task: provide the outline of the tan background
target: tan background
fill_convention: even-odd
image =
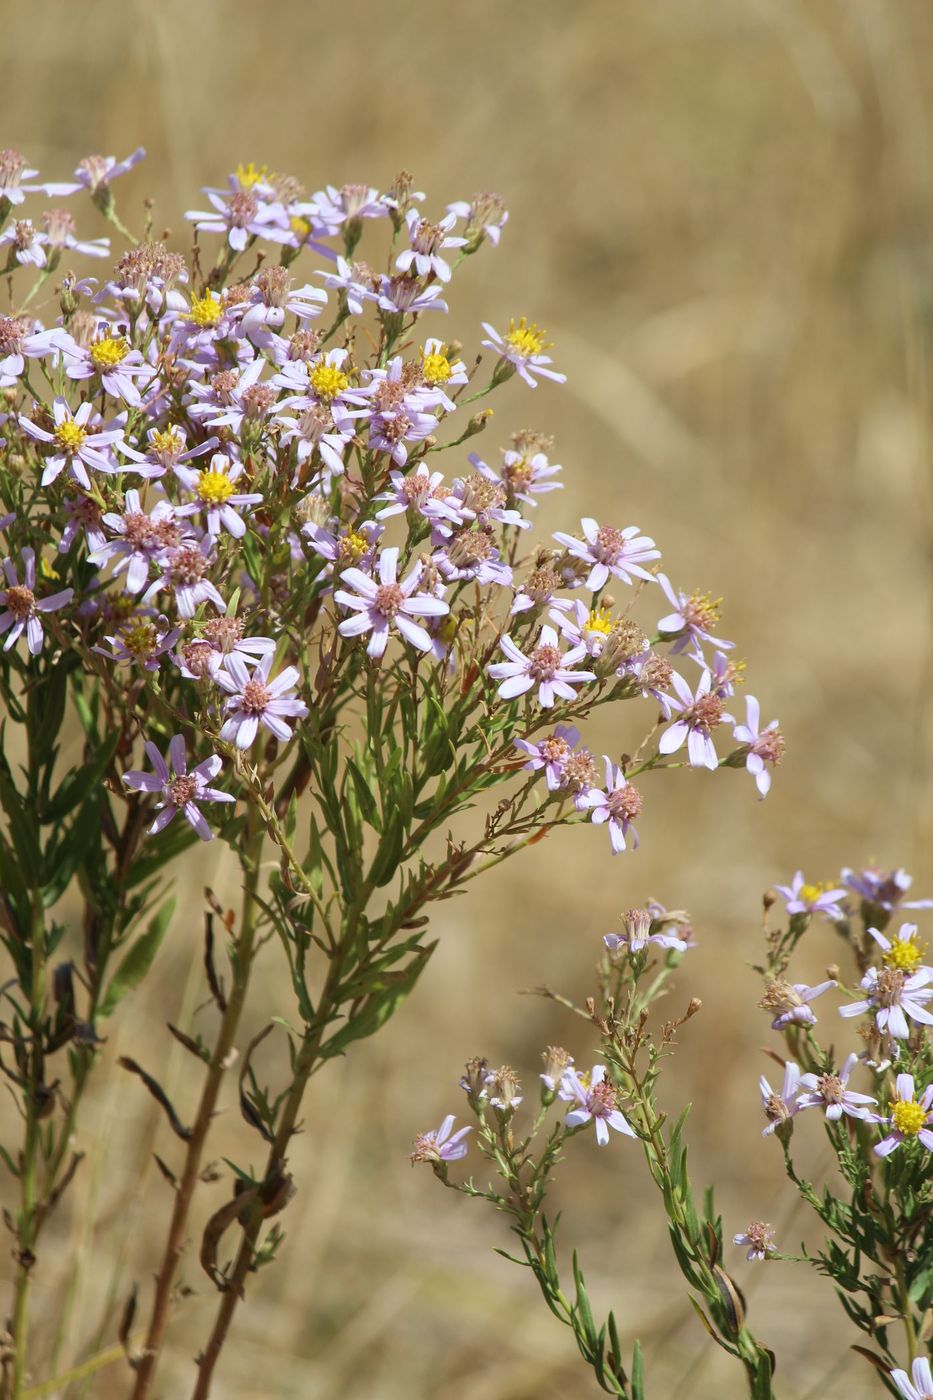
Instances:
[[[483,188],[501,191],[513,214],[502,247],[463,269],[443,331],[475,345],[479,320],[525,313],[549,327],[567,389],[509,387],[483,444],[491,456],[512,428],[533,425],[555,434],[568,488],[538,512],[542,528],[572,528],[583,511],[654,533],[676,580],[725,596],[724,631],[739,640],[767,718],[779,714],[790,748],[771,799],[760,806],[744,774],[698,775],[648,787],[640,854],[610,862],[602,834],[587,829],[561,835],[443,909],[435,925],[443,945],[417,993],[387,1030],[315,1083],[293,1160],[300,1183],[282,1261],[254,1284],[222,1368],[217,1400],[273,1396],[309,1400],[553,1400],[597,1392],[527,1277],[494,1255],[504,1224],[407,1167],[410,1138],[461,1104],[455,1078],[466,1055],[482,1051],[534,1074],[540,1046],[570,1036],[565,1020],[515,990],[545,979],[583,996],[598,941],[622,909],[650,894],[693,911],[702,944],[681,974],[679,997],[703,996],[666,1093],[672,1109],[691,1099],[695,1180],[716,1179],[729,1233],[755,1214],[770,1219],[793,1250],[805,1224],[783,1187],[775,1144],[760,1141],[756,1081],[767,1031],[750,971],[760,891],[802,864],[814,879],[852,862],[907,863],[929,893],[930,492],[927,400],[933,186],[930,133],[933,9],[923,1],[696,0],[438,4],[192,2],[5,5],[1,143],[21,147],[49,178],[65,178],[81,155],[149,147],[149,161],[118,187],[121,211],[135,223],[143,195],[156,197],[156,224],[172,223],[241,158],[295,173],[308,187],[366,179],[384,187],[403,165],[430,194],[429,210]],[[89,1158],[37,1273],[38,1331],[48,1358],[37,1381],[72,1359],[113,1336],[112,1300],[147,1278],[169,1199],[150,1154],[179,1155],[142,1091],[103,1073],[81,1137]],[[704,1337],[686,1302],[634,1145],[619,1140],[603,1153],[581,1140],[560,1172],[565,1237],[579,1242],[597,1302],[616,1307],[626,1337],[643,1336],[653,1400],[741,1396],[741,1375]],[[826,1282],[790,1264],[752,1271],[730,1251],[760,1332],[778,1350],[781,1400],[878,1395]],[[113,1027],[107,1058],[126,1050],[161,1067],[183,1113],[194,1096],[188,1068],[163,1029],[200,999],[198,884],[207,876],[232,903],[237,879],[230,857],[212,848],[187,878],[188,917],[177,919],[155,980]],[[192,1259],[158,1394],[183,1397],[215,1300]],[[273,948],[246,1032],[288,1004]],[[215,1153],[247,1152],[234,1108],[219,1123]],[[802,972],[814,975],[837,953],[829,934],[817,934]],[[119,1366],[95,1382],[94,1397],[126,1394]],[[817,1122],[804,1123],[815,1170],[822,1157]],[[218,1186],[203,1188],[202,1211],[222,1200]]]

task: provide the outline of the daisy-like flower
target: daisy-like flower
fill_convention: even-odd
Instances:
[[[15,382],[23,373],[27,359],[56,355],[61,351],[63,342],[70,339],[60,327],[49,330],[35,329],[40,324],[22,316],[0,316],[0,381],[4,386]]]
[[[473,452],[469,458],[474,468],[491,481],[505,488],[509,498],[536,507],[538,503],[533,497],[562,487],[562,483],[550,479],[563,469],[559,464],[551,464],[545,452],[537,447],[539,440],[533,435],[515,434],[516,448],[503,450],[503,464],[498,473]]]
[[[752,1262],[759,1262],[763,1261],[776,1252],[775,1234],[773,1228],[767,1223],[763,1221],[752,1221],[744,1232],[733,1235],[733,1244],[747,1248],[747,1261]]]
[[[776,1014],[772,1022],[772,1029],[779,1030],[790,1024],[814,1025],[818,1019],[808,1005],[811,1001],[837,985],[834,980],[828,980],[813,986],[805,984],[791,984],[782,978],[769,981],[764,996],[759,1003],[760,1008]]]
[[[617,955],[622,951],[634,954],[640,953],[647,947],[653,945],[669,950],[684,951],[690,946],[687,940],[674,931],[679,925],[666,923],[652,932],[655,921],[651,908],[629,909],[621,915],[624,927],[624,934],[608,933],[603,936],[603,943],[612,954]]]
[[[144,147],[139,147],[124,159],[119,161],[113,156],[91,155],[80,161],[74,172],[74,182],[59,183],[49,187],[52,194],[56,196],[70,195],[83,189],[88,191],[93,197],[102,195],[113,180],[125,174],[144,158],[146,153]]]
[[[241,656],[233,652],[227,655],[223,666],[213,670],[214,680],[229,694],[224,706],[227,717],[220,731],[222,739],[234,741],[238,749],[245,750],[254,743],[260,724],[276,738],[284,742],[291,738],[292,728],[285,720],[302,718],[308,714],[308,707],[292,693],[300,679],[300,673],[296,667],[286,667],[275,679],[269,680],[275,653],[268,651],[262,655],[254,668],[250,669]]]
[[[10,650],[25,632],[29,653],[34,656],[41,652],[44,642],[44,631],[41,621],[41,614],[54,612],[65,606],[73,598],[73,589],[68,588],[43,598],[35,597],[36,575],[35,552],[31,547],[24,547],[21,554],[23,573],[23,580],[21,584],[13,559],[3,558],[2,567],[7,587],[0,589],[0,635],[7,633],[3,646],[4,651]]]
[[[833,888],[827,883],[809,883],[804,880],[803,872],[799,870],[795,873],[791,885],[776,885],[775,889],[784,899],[787,913],[791,915],[805,914],[810,915],[818,913],[825,915],[830,921],[839,922],[844,918],[844,912],[839,903],[846,895],[846,890],[842,888]]]
[[[767,1126],[762,1130],[762,1135],[770,1135],[796,1114],[800,1107],[796,1097],[801,1078],[799,1067],[794,1061],[786,1061],[783,1082],[779,1093],[773,1089],[764,1074],[759,1078],[759,1086],[763,1110],[768,1120]]]
[[[46,460],[41,480],[42,487],[51,484],[66,468],[85,490],[90,491],[91,486],[88,468],[112,474],[118,469],[110,453],[99,450],[114,444],[122,444],[123,428],[89,432],[89,425],[93,411],[92,403],[86,399],[73,414],[64,398],[56,397],[53,403],[53,430],[49,431],[21,415],[18,423],[29,436],[41,442],[53,444],[53,451]]]
[[[626,841],[630,832],[632,849],[636,849],[638,845],[638,836],[632,823],[642,810],[642,798],[640,792],[626,780],[621,767],[614,765],[608,756],[604,756],[606,789],[591,788],[586,796],[586,806],[590,809],[591,819],[596,824],[607,823],[613,854],[618,854],[626,850]]]
[[[884,952],[882,960],[886,966],[898,969],[905,973],[914,973],[923,963],[926,945],[919,942],[917,936],[917,924],[903,923],[893,941],[876,928],[869,928],[868,932]]]
[[[229,655],[235,654],[248,666],[255,666],[264,655],[274,653],[276,643],[271,637],[243,637],[243,622],[235,616],[225,616],[208,619],[203,625],[203,632],[180,646],[175,656],[181,672],[187,679],[203,679],[214,674]]]
[[[470,251],[475,250],[486,237],[495,248],[499,245],[501,234],[509,218],[509,214],[501,197],[493,193],[477,193],[471,201],[455,201],[447,206],[447,212],[466,222],[465,235]]]
[[[516,1073],[510,1066],[503,1066],[487,1075],[487,1092],[490,1105],[504,1113],[510,1113],[520,1106],[523,1100],[520,1082]]]
[[[760,729],[760,702],[749,694],[746,698],[746,724],[735,724],[733,737],[739,744],[748,746],[745,765],[747,770],[755,779],[756,785],[762,798],[766,797],[771,785],[771,775],[765,765],[769,763],[775,766],[781,761],[785,745],[777,720],[771,721],[764,729]]]
[[[902,1142],[917,1138],[927,1150],[933,1151],[933,1082],[925,1088],[919,1100],[915,1098],[915,1078],[906,1072],[896,1076],[896,1098],[889,1103],[889,1116],[873,1115],[875,1121],[888,1124],[891,1132],[874,1147],[875,1155],[884,1157],[893,1152]]]
[[[219,439],[212,436],[188,449],[186,430],[173,424],[165,429],[149,429],[147,433],[148,449],[142,454],[125,442],[119,444],[118,450],[122,456],[127,457],[137,465],[125,469],[150,480],[161,478],[169,469],[174,470],[184,463],[204,455],[218,445]]]
[[[421,353],[420,373],[424,386],[424,403],[442,408],[449,413],[455,412],[456,404],[446,392],[447,386],[458,386],[468,384],[468,376],[465,364],[461,359],[452,360],[448,357],[446,343],[436,338],[428,338]]]
[[[800,1076],[800,1092],[798,1098],[798,1109],[803,1110],[810,1107],[823,1107],[827,1121],[838,1121],[844,1114],[852,1118],[865,1120],[870,1117],[867,1106],[878,1102],[875,1098],[849,1090],[848,1081],[860,1057],[853,1052],[848,1057],[839,1073],[827,1072],[822,1074],[806,1073]]]
[[[489,667],[488,674],[493,680],[502,681],[497,691],[501,699],[510,700],[528,692],[536,686],[538,703],[544,708],[552,707],[557,697],[570,701],[577,697],[573,687],[597,679],[594,672],[573,669],[586,655],[585,647],[579,646],[561,654],[556,631],[546,624],[541,629],[537,645],[527,656],[520,651],[508,634],[499,639],[501,649],[509,659],[502,663],[495,663]]]
[[[132,791],[161,794],[161,800],[157,805],[158,814],[148,830],[152,835],[167,827],[180,811],[203,842],[212,839],[213,833],[199,808],[198,803],[230,803],[236,800],[234,796],[210,785],[222,769],[222,759],[216,753],[189,771],[187,765],[186,745],[183,736],[177,735],[170,740],[165,759],[154,743],[147,741],[144,747],[153,769],[152,773],[136,770],[123,774],[123,782]]]
[[[11,258],[21,265],[30,265],[40,268],[46,266],[47,258],[45,249],[48,242],[47,235],[34,227],[30,220],[17,220],[0,234],[0,247],[9,245]]]
[[[580,739],[580,733],[575,727],[559,725],[552,734],[534,743],[524,739],[514,740],[515,747],[528,756],[529,761],[523,765],[524,771],[539,771],[543,769],[548,790],[554,792],[565,786],[564,767]]]
[[[284,218],[284,211],[280,205],[267,203],[256,190],[236,187],[228,191],[207,188],[203,191],[213,207],[210,211],[188,210],[184,218],[194,221],[196,230],[224,234],[229,247],[236,252],[242,252],[253,238],[262,237],[277,242],[289,242],[292,236],[291,230]],[[231,185],[237,184],[232,178]]]
[[[933,996],[933,989],[928,985],[933,979],[933,969],[924,966],[909,975],[895,966],[882,968],[870,967],[861,981],[861,987],[867,994],[866,998],[839,1008],[839,1014],[848,1019],[874,1010],[877,1030],[896,1039],[907,1040],[910,1034],[909,1019],[924,1025],[933,1025],[933,1014],[926,1009],[926,1004]]]
[[[420,650],[426,652],[432,649],[431,639],[425,628],[414,621],[415,617],[440,617],[450,612],[448,604],[432,594],[415,591],[424,571],[419,562],[415,564],[403,582],[397,582],[399,548],[390,548],[382,551],[378,558],[377,578],[371,578],[358,568],[345,569],[339,577],[354,589],[354,594],[342,588],[334,593],[335,601],[356,614],[340,623],[338,630],[345,638],[372,632],[366,651],[370,657],[380,658],[386,650],[390,629],[394,625],[405,639]]]
[[[385,217],[395,202],[387,196],[380,195],[378,189],[362,184],[349,183],[339,188],[329,185],[313,194],[310,204],[316,216],[331,230],[335,231],[344,223],[357,219]]]
[[[147,611],[136,615],[122,625],[114,635],[107,635],[104,640],[111,646],[109,654],[101,647],[92,648],[112,662],[139,666],[151,673],[160,669],[160,658],[174,646],[181,634],[180,628],[172,628],[165,616],[155,616]]]
[[[44,193],[49,196],[60,195],[65,192],[60,186],[48,183],[31,183],[38,170],[27,166],[24,156],[12,149],[2,149],[0,153],[0,208],[4,207],[17,206],[23,203],[27,194],[34,193]],[[24,180],[31,182],[23,184]]]
[[[511,319],[508,333],[503,337],[490,323],[483,323],[483,328],[489,338],[482,342],[483,346],[496,352],[500,358],[494,374],[504,377],[517,371],[523,380],[532,388],[537,387],[537,376],[547,378],[559,383],[566,382],[566,375],[550,369],[552,358],[544,352],[552,344],[546,341],[544,332],[534,323],[529,324],[523,316],[518,323]]]
[[[62,253],[67,250],[94,257],[108,257],[110,252],[110,241],[107,237],[89,240],[79,239],[76,235],[76,222],[74,217],[69,211],[57,209],[44,212],[41,217],[42,228],[47,238],[47,246],[50,259],[56,265]]]
[[[724,721],[733,722],[733,717],[725,712],[722,699],[712,692],[712,675],[705,669],[694,693],[687,682],[676,671],[672,675],[672,682],[678,698],[669,697],[668,702],[671,708],[679,713],[679,717],[660,737],[658,748],[662,754],[673,754],[686,742],[690,766],[717,769],[719,761],[710,732]]]
[[[441,471],[430,472],[426,464],[422,461],[415,470],[407,475],[397,470],[390,471],[390,489],[374,497],[374,502],[388,502],[376,514],[376,519],[381,520],[399,514],[410,513],[412,517],[435,518],[439,515],[445,515],[452,527],[459,523],[459,516],[453,506],[445,502],[447,490],[443,489],[444,475]],[[432,509],[430,516],[427,511],[429,505]]]
[[[106,323],[102,323],[94,340],[88,346],[82,346],[73,340],[65,346],[66,362],[65,371],[69,378],[79,381],[99,377],[102,388],[112,397],[134,406],[140,404],[140,393],[133,379],[154,372],[144,360],[140,352],[133,349],[125,336]]]
[[[464,1139],[472,1128],[468,1125],[452,1133],[456,1115],[447,1115],[438,1129],[418,1136],[415,1140],[414,1149],[410,1156],[412,1165],[423,1162],[438,1163],[445,1163],[462,1159],[467,1154],[468,1146]]]
[[[276,266],[260,270],[249,287],[250,301],[242,304],[242,314],[239,319],[240,334],[254,340],[257,344],[267,339],[270,333],[281,329],[289,312],[302,323],[319,316],[327,302],[326,291],[306,284],[298,288],[292,287],[290,275],[285,267]]]
[[[607,608],[600,606],[589,609],[581,600],[577,599],[566,607],[561,603],[561,608],[550,613],[551,619],[556,622],[566,640],[576,646],[583,646],[588,656],[595,658],[601,656],[614,625],[613,617]]]
[[[435,276],[441,283],[447,283],[452,276],[449,264],[441,255],[444,250],[464,247],[467,239],[450,233],[457,221],[457,214],[448,214],[436,224],[424,219],[416,209],[409,209],[405,220],[411,245],[398,256],[395,264],[399,271],[408,274],[413,267],[419,277]]]
[[[703,642],[724,650],[734,648],[734,643],[717,638],[709,629],[718,623],[721,599],[713,599],[707,594],[689,594],[673,588],[667,576],[662,573],[656,576],[673,610],[658,621],[657,630],[672,639],[671,655],[686,651],[704,666]]]
[[[219,453],[212,456],[209,467],[199,470],[178,465],[175,469],[175,474],[187,489],[195,493],[197,500],[176,508],[180,517],[203,513],[207,534],[217,537],[223,528],[235,538],[240,539],[245,535],[247,526],[238,511],[242,507],[259,503],[263,500],[262,494],[237,491],[236,483],[246,469],[241,462],[233,462],[226,454]]]
[[[888,913],[897,908],[913,909],[933,908],[933,899],[926,899],[907,901],[905,897],[912,883],[912,878],[903,868],[888,872],[872,867],[859,871],[844,867],[841,873],[841,879],[846,888],[859,896],[867,904],[876,906]]]
[[[392,276],[381,274],[379,286],[378,305],[382,311],[398,315],[419,315],[428,310],[436,310],[446,313],[449,308],[441,295],[443,288],[439,281],[424,287],[417,277],[407,274],[399,274]]]
[[[563,1076],[574,1064],[573,1057],[561,1047],[555,1046],[548,1046],[541,1056],[544,1068],[539,1077],[545,1089],[550,1096],[558,1091]]]
[[[176,508],[166,500],[159,500],[149,514],[144,511],[138,489],[130,488],[125,492],[123,513],[107,512],[102,517],[102,523],[117,537],[106,541],[89,555],[89,561],[99,568],[116,558],[114,574],[125,573],[124,586],[127,592],[138,593],[147,585],[152,563],[168,549],[178,546],[182,539],[182,531],[176,522]]]
[[[637,1139],[637,1134],[618,1108],[615,1090],[612,1084],[606,1077],[606,1067],[600,1064],[593,1067],[589,1073],[580,1073],[570,1067],[566,1068],[562,1076],[558,1093],[561,1099],[578,1105],[565,1116],[564,1125],[569,1128],[578,1128],[593,1120],[598,1145],[606,1145],[609,1140],[609,1129]]]
[[[572,557],[591,566],[584,585],[594,592],[601,590],[612,575],[630,586],[633,576],[652,582],[655,576],[643,566],[660,557],[660,551],[655,548],[653,539],[639,534],[639,526],[630,526],[620,530],[613,526],[599,526],[594,518],[581,518],[582,540],[564,532],[555,532],[553,538],[564,546]]]
[[[910,1378],[904,1370],[896,1369],[891,1372],[891,1377],[904,1400],[933,1400],[933,1374],[929,1359],[919,1356],[912,1363]]]
[[[365,303],[377,300],[376,288],[378,281],[368,264],[360,262],[351,263],[338,254],[336,261],[337,273],[319,270],[316,275],[323,277],[326,289],[341,291],[345,298],[348,311],[355,316],[362,316]]]

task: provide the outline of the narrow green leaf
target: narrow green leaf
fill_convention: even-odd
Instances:
[[[99,1014],[103,1017],[109,1016],[127,993],[138,985],[150,968],[173,915],[176,902],[173,895],[163,903],[149,924],[146,930],[131,946],[110,982],[100,1006]]]

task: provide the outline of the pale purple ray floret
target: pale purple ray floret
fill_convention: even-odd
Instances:
[[[763,1110],[768,1120],[766,1127],[762,1131],[762,1135],[771,1135],[784,1123],[788,1121],[798,1112],[800,1105],[797,1099],[798,1088],[801,1078],[799,1066],[793,1061],[786,1061],[784,1068],[784,1076],[780,1093],[774,1090],[764,1075],[759,1078],[759,1086]]]
[[[910,1377],[901,1368],[891,1371],[891,1377],[904,1400],[929,1400],[933,1393],[933,1374],[929,1360],[925,1357],[919,1357],[913,1360]]]
[[[777,1013],[772,1022],[772,1029],[779,1030],[790,1024],[807,1025],[816,1024],[817,1019],[809,1005],[811,1001],[837,985],[836,980],[828,980],[812,986],[805,984],[791,984],[783,979],[769,982],[765,997],[761,1004],[763,1008]]]
[[[910,1034],[909,1019],[923,1025],[933,1025],[933,1015],[925,1006],[933,995],[933,989],[928,985],[933,979],[933,968],[921,967],[909,975],[897,967],[869,967],[860,984],[867,996],[863,999],[839,1008],[840,1015],[848,1019],[874,1010],[877,1030],[896,1039],[907,1040]]]
[[[634,1138],[638,1136],[618,1107],[616,1095],[613,1085],[606,1077],[605,1065],[595,1065],[589,1073],[581,1073],[570,1067],[565,1070],[561,1080],[558,1095],[562,1100],[577,1104],[564,1119],[565,1127],[578,1128],[593,1120],[598,1144],[605,1145],[609,1140],[609,1129]]]
[[[126,173],[145,157],[146,153],[144,147],[139,147],[127,157],[119,162],[114,156],[91,155],[80,161],[74,172],[73,182],[54,183],[47,187],[50,194],[57,197],[73,194],[84,189],[92,195],[98,194],[107,188],[111,181]]]
[[[46,460],[41,479],[42,487],[51,484],[66,467],[85,490],[92,490],[87,467],[112,474],[118,469],[109,451],[98,450],[123,441],[123,428],[93,432],[88,430],[94,407],[90,400],[83,401],[74,414],[64,398],[56,397],[53,403],[53,428],[50,432],[21,415],[18,422],[29,436],[41,442],[55,444],[55,450]]]
[[[438,1129],[418,1136],[411,1157],[412,1164],[420,1162],[449,1162],[461,1159],[467,1155],[468,1145],[463,1139],[471,1130],[469,1124],[452,1134],[455,1116],[447,1115]]]
[[[511,700],[537,687],[537,702],[544,708],[552,708],[556,697],[571,701],[577,697],[573,686],[596,680],[595,672],[573,670],[586,655],[586,647],[578,646],[562,654],[559,647],[557,634],[554,628],[544,624],[541,629],[537,645],[527,656],[519,650],[509,635],[500,638],[500,647],[508,658],[506,662],[491,664],[488,673],[493,680],[502,681],[497,691],[501,699]]]
[[[746,724],[735,724],[733,735],[736,742],[748,746],[745,765],[747,770],[754,778],[761,798],[765,797],[770,789],[772,778],[766,764],[779,764],[784,750],[784,741],[777,720],[772,721],[762,730],[760,726],[760,704],[756,697],[749,694],[746,698]]]
[[[178,507],[177,514],[181,517],[202,513],[208,535],[216,537],[224,530],[238,540],[246,534],[247,524],[238,511],[244,507],[259,503],[264,499],[261,493],[239,491],[235,485],[245,470],[243,463],[231,460],[226,454],[218,453],[212,456],[209,467],[199,470],[178,465],[174,472],[184,486],[196,496],[196,500]]]
[[[528,756],[529,761],[524,764],[524,771],[544,771],[547,788],[552,792],[558,791],[564,784],[563,770],[565,763],[580,740],[580,733],[574,726],[558,725],[553,733],[535,743],[524,739],[514,740],[515,747]]]
[[[356,592],[339,589],[334,593],[335,601],[355,614],[340,623],[338,630],[345,638],[371,633],[366,653],[375,659],[384,655],[388,641],[390,629],[393,625],[407,641],[423,652],[431,651],[431,637],[425,628],[413,620],[416,616],[433,618],[449,613],[449,605],[441,599],[428,593],[415,591],[424,571],[420,563],[415,564],[404,581],[398,583],[397,576],[399,549],[395,547],[382,550],[378,558],[376,578],[372,578],[357,568],[345,569],[339,577]]]
[[[681,590],[675,590],[666,575],[659,573],[657,577],[663,591],[672,607],[672,612],[661,618],[657,625],[657,630],[662,633],[671,634],[674,639],[671,648],[671,655],[686,651],[704,666],[706,664],[703,649],[703,642],[724,650],[731,650],[735,643],[715,637],[709,629],[719,621],[719,603],[705,594],[688,594]]]
[[[891,1131],[875,1146],[874,1151],[877,1156],[886,1157],[904,1142],[917,1138],[928,1151],[933,1151],[933,1083],[926,1086],[919,1099],[915,1098],[915,1078],[906,1072],[896,1076],[896,1099],[890,1103],[890,1115],[871,1115],[874,1121],[886,1124]]]
[[[687,682],[675,671],[671,678],[678,698],[670,697],[671,708],[679,713],[679,717],[661,736],[658,747],[661,754],[673,754],[686,742],[690,766],[717,769],[719,761],[710,731],[725,720],[733,722],[733,717],[725,712],[722,699],[712,692],[712,675],[705,669],[694,693]]]
[[[233,741],[240,750],[248,749],[255,740],[260,725],[282,742],[289,740],[293,731],[286,720],[301,718],[308,714],[308,708],[293,692],[301,674],[296,667],[286,667],[277,677],[269,680],[275,654],[268,650],[251,670],[236,652],[227,655],[224,665],[213,671],[214,680],[229,694],[224,706],[227,716],[220,732],[222,739]]]
[[[642,798],[640,792],[628,782],[621,768],[613,763],[609,756],[604,756],[606,781],[605,789],[591,788],[586,794],[585,804],[590,810],[591,820],[598,824],[607,823],[613,854],[619,854],[626,849],[627,838],[631,838],[632,849],[636,849],[638,845],[638,835],[632,823],[642,810]]]
[[[440,255],[444,250],[463,247],[467,241],[464,237],[450,234],[457,221],[456,213],[447,214],[436,225],[423,218],[417,210],[411,209],[406,216],[406,223],[411,246],[396,258],[396,266],[402,273],[408,273],[413,267],[420,278],[433,274],[440,282],[447,283],[451,277],[450,264]]]
[[[848,1090],[848,1081],[859,1059],[859,1055],[853,1052],[847,1058],[841,1070],[837,1073],[828,1071],[821,1074],[807,1073],[800,1076],[800,1090],[797,1103],[799,1111],[811,1107],[823,1107],[827,1121],[838,1121],[844,1114],[852,1118],[865,1120],[870,1117],[868,1106],[878,1103],[874,1097]]]
[[[806,882],[802,871],[798,870],[794,875],[791,885],[775,885],[775,890],[784,898],[787,913],[791,915],[821,913],[834,922],[842,921],[845,913],[838,902],[846,897],[846,890],[842,888],[830,888],[821,883],[815,884]]]
[[[25,632],[29,653],[34,656],[41,652],[45,640],[40,614],[54,612],[65,606],[73,596],[73,589],[68,588],[43,598],[35,598],[36,580],[35,553],[28,545],[22,549],[23,582],[20,582],[15,564],[11,558],[2,559],[2,567],[7,587],[0,589],[0,635],[7,633],[3,646],[3,651],[9,651]]]
[[[848,868],[842,868],[841,879],[846,888],[857,894],[867,903],[875,905],[889,912],[896,907],[913,909],[924,908],[933,908],[933,899],[925,899],[908,901],[904,898],[912,883],[912,877],[902,868],[887,873],[875,868],[868,868],[858,871]]]
[[[603,943],[611,953],[618,954],[623,951],[632,954],[640,953],[647,947],[654,946],[681,952],[686,951],[690,945],[689,938],[681,937],[679,933],[674,931],[680,929],[689,935],[691,931],[678,924],[663,924],[653,932],[656,916],[651,907],[628,909],[621,917],[624,925],[624,934],[608,933],[603,936]],[[661,911],[662,918],[666,911]]]
[[[513,321],[505,337],[489,323],[481,323],[488,338],[482,341],[482,345],[499,354],[499,365],[512,366],[508,373],[516,371],[531,388],[537,388],[537,378],[542,376],[558,383],[566,382],[566,374],[551,369],[552,357],[543,353],[546,343],[535,325],[527,326],[524,317],[517,326]]]
[[[236,797],[210,786],[222,768],[221,756],[214,754],[189,771],[184,737],[176,734],[169,742],[166,759],[153,742],[147,741],[143,746],[153,768],[152,774],[137,769],[123,774],[123,782],[130,790],[161,795],[156,818],[148,829],[151,835],[163,830],[180,811],[201,840],[212,840],[213,834],[199,808],[198,803],[233,803]]]
[[[633,576],[646,581],[654,581],[654,575],[644,566],[661,557],[651,538],[640,534],[638,526],[630,526],[620,530],[613,526],[599,526],[595,519],[584,516],[581,520],[582,540],[564,532],[555,532],[553,537],[566,548],[571,556],[591,566],[585,584],[593,593],[601,590],[612,575],[627,584],[632,584]]]

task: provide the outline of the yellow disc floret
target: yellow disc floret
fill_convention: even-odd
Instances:
[[[242,190],[248,190],[258,183],[267,179],[268,173],[268,167],[264,165],[257,167],[253,161],[246,163],[240,162],[237,166],[235,174],[239,185]]]
[[[535,323],[528,324],[524,316],[517,323],[511,318],[509,331],[506,340],[511,349],[523,357],[530,357],[541,353],[549,343],[545,339],[545,332],[539,329]]]
[[[309,377],[310,386],[318,398],[329,401],[333,399],[347,388],[349,384],[349,377],[336,366],[320,361],[311,371]]]
[[[614,625],[611,613],[606,607],[602,606],[590,610],[584,630],[589,633],[597,633],[608,636],[612,631]]]
[[[208,328],[217,324],[223,313],[223,306],[220,300],[213,297],[209,291],[202,296],[193,296],[188,316],[196,325],[202,328]]]
[[[184,451],[185,439],[177,428],[171,427],[164,430],[155,430],[152,435],[151,442],[151,448],[157,455],[172,457]]]
[[[125,359],[130,350],[129,342],[121,335],[112,335],[108,333],[97,340],[89,346],[89,355],[96,368],[104,371],[114,368]]]
[[[224,504],[235,491],[235,483],[231,481],[225,473],[208,469],[200,473],[197,488],[198,495],[203,502],[214,505]]]
[[[341,562],[348,561],[353,564],[357,563],[371,546],[368,538],[360,532],[351,530],[339,540],[338,550]]]
[[[55,427],[55,435],[60,446],[64,451],[70,454],[78,450],[85,441],[86,433],[83,428],[72,420],[67,419]]]
[[[126,651],[136,658],[144,660],[149,658],[153,653],[158,643],[158,634],[155,626],[149,619],[140,619],[122,629],[120,639]]]
[[[451,378],[453,371],[449,360],[446,355],[438,352],[434,352],[424,355],[422,363],[422,376],[425,382],[430,385],[446,384]]]
[[[912,935],[908,938],[899,939],[884,953],[883,960],[886,965],[908,973],[913,972],[922,963],[925,952],[926,946],[918,943],[916,935]]]
[[[311,222],[303,216],[295,215],[289,219],[290,226],[293,233],[303,240],[310,236],[312,229]]]
[[[894,1127],[898,1132],[907,1137],[917,1136],[926,1123],[928,1113],[921,1104],[914,1101],[909,1102],[899,1101],[890,1103],[891,1120]]]
[[[818,882],[801,885],[799,892],[799,898],[807,904],[812,904],[816,902],[823,893],[827,891],[830,887],[827,882]]]

